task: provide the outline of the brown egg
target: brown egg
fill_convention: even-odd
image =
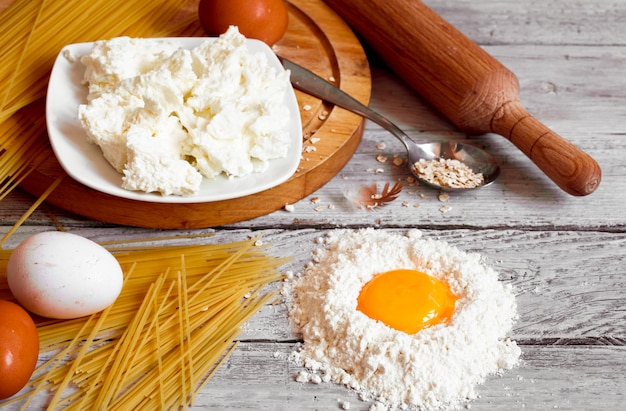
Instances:
[[[240,33],[246,37],[263,41],[270,46],[277,42],[286,33],[288,22],[288,13],[284,0],[200,0],[198,14],[201,25],[207,34],[211,36],[218,36],[222,34],[231,26],[237,26]]]
[[[4,300],[0,300],[0,400],[10,397],[21,390],[29,380],[36,366],[39,353],[39,339],[36,327],[29,314],[17,304]]]

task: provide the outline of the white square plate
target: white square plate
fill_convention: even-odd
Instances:
[[[58,55],[52,70],[47,92],[46,119],[49,137],[54,152],[63,169],[73,178],[88,187],[115,196],[140,201],[170,203],[198,203],[232,199],[260,192],[283,183],[295,172],[301,159],[302,143],[302,128],[299,108],[293,88],[290,84],[284,97],[290,111],[289,133],[293,137],[286,158],[271,160],[266,171],[237,178],[231,178],[221,175],[214,179],[203,178],[198,194],[187,196],[163,196],[157,193],[147,193],[127,190],[122,188],[122,176],[105,159],[99,147],[89,142],[77,116],[78,106],[87,102],[88,88],[82,84],[85,66],[73,59],[67,59],[67,55],[76,57],[87,54],[91,51],[93,43],[79,43],[66,46]],[[247,39],[247,46],[252,53],[266,53],[268,64],[279,70],[285,70],[269,46],[259,40]],[[197,37],[199,38],[175,38],[183,47],[191,49],[206,41],[214,41],[215,38]]]

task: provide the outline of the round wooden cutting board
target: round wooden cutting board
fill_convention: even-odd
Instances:
[[[109,223],[150,228],[207,228],[242,221],[268,214],[305,197],[320,188],[339,172],[357,148],[363,132],[363,118],[297,91],[297,97],[301,112],[304,148],[299,168],[293,176],[281,185],[259,193],[235,199],[203,203],[161,203],[138,201],[115,197],[90,189],[67,176],[45,201],[49,203],[82,216]],[[287,33],[274,47],[276,53],[297,63],[336,83],[339,87],[366,105],[370,100],[371,82],[368,62],[359,41],[344,21],[321,0],[290,0],[288,4],[290,21]],[[40,196],[64,172],[50,149],[50,155],[20,186],[33,195]],[[181,36],[203,36],[198,24],[180,33]],[[196,8],[190,8],[184,13],[196,13]]]

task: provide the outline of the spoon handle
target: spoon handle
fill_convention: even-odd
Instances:
[[[599,184],[601,179],[600,166],[584,152],[549,130],[532,117],[522,120],[524,115],[519,106],[519,86],[517,77],[498,61],[419,0],[325,0],[336,12],[342,16],[395,73],[402,78],[460,129],[471,134],[481,134],[490,132],[503,133],[515,143],[562,189],[568,193],[577,196],[591,194]]]
[[[285,69],[291,71],[291,80],[294,87],[313,96],[353,112],[378,124],[388,130],[404,144],[408,150],[411,150],[412,142],[408,136],[398,127],[388,119],[371,109],[323,78],[285,58],[278,56]]]

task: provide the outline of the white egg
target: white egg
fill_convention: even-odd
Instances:
[[[34,313],[48,318],[63,319],[77,318],[99,312],[112,304],[121,292],[123,281],[123,272],[118,262],[110,252],[95,242],[80,236],[64,232],[53,231],[36,234],[20,243],[10,256],[7,267],[7,279],[9,287],[17,300],[26,308]]]

